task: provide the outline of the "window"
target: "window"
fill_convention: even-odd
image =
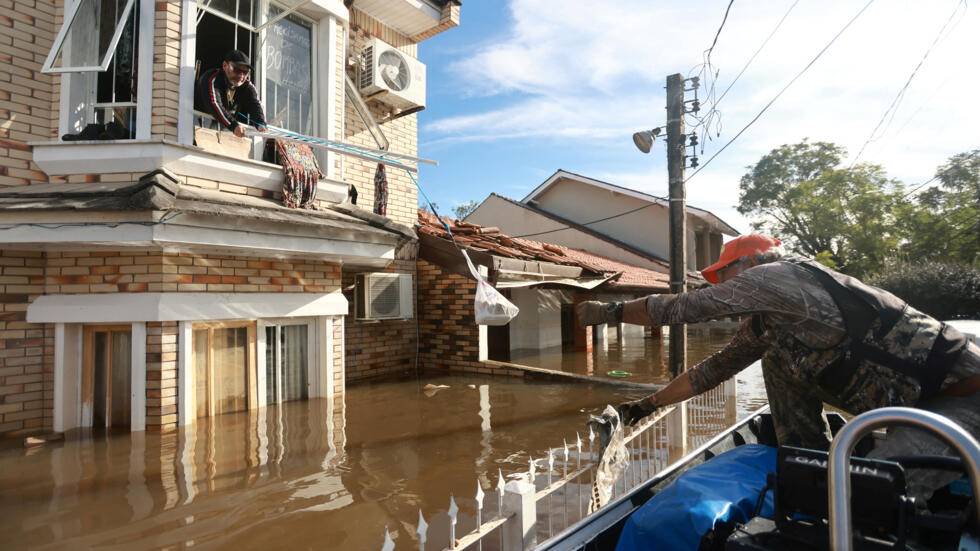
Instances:
[[[264,65],[264,99],[269,123],[299,133],[308,135],[313,133],[313,108],[312,65],[313,24],[296,15],[290,14],[269,25],[263,38]],[[270,22],[284,11],[270,4],[268,15]]]
[[[314,134],[314,87],[313,68],[314,24],[296,13],[272,4],[266,4],[266,11],[259,15],[258,3],[251,0],[213,0],[201,2],[197,30],[195,81],[207,70],[221,66],[223,56],[233,47],[245,52],[253,62],[252,82],[258,87],[269,123],[298,133]],[[208,117],[199,117],[197,125],[217,127]]]
[[[129,427],[131,418],[131,328],[127,326],[85,327],[83,339],[82,396],[82,425],[105,429],[123,427]]]
[[[74,73],[68,80],[69,89],[67,131],[77,139],[127,139],[135,136],[136,116],[136,102],[137,56],[139,8],[136,0],[78,0],[72,6],[42,68],[42,72]]]
[[[288,401],[306,399],[309,395],[310,336],[308,324],[299,325],[279,325],[266,327],[266,404],[274,404]]]
[[[194,324],[192,336],[192,358],[196,417],[208,417],[249,409],[253,400],[254,371],[255,323],[241,322],[224,324]]]

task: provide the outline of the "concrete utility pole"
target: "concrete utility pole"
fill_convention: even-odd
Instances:
[[[670,290],[673,294],[686,292],[686,206],[684,176],[685,172],[685,152],[686,140],[684,122],[685,105],[684,100],[685,78],[680,74],[673,74],[666,78],[667,142],[669,193],[670,246],[669,250],[670,272]],[[671,324],[669,336],[669,366],[672,374],[675,378],[686,369],[686,354],[687,336],[685,324]]]

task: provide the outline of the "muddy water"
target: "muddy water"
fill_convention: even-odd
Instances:
[[[13,447],[0,451],[0,532],[4,548],[216,549],[380,549],[386,525],[400,549],[418,548],[414,535],[420,507],[430,525],[428,549],[442,548],[449,528],[445,513],[452,492],[463,513],[456,533],[470,531],[477,480],[487,492],[496,484],[498,468],[505,474],[527,470],[529,456],[541,457],[583,428],[586,415],[632,394],[602,385],[531,383],[510,379],[457,376],[350,386],[345,401],[295,402],[250,413],[227,414],[174,434],[69,435],[66,441],[28,450]],[[626,339],[622,345],[611,342],[605,358],[592,359],[605,370],[626,369],[641,372],[634,348],[654,346],[649,339]],[[715,335],[710,346],[721,346],[727,336]],[[449,386],[426,393],[425,384]],[[490,492],[487,509],[497,508]]]

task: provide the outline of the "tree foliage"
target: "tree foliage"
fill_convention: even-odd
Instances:
[[[454,207],[453,211],[456,216],[456,219],[461,220],[463,219],[471,213],[481,204],[471,199],[470,201],[460,204]]]
[[[929,188],[917,195],[914,204],[906,206],[905,218],[908,222],[910,235],[907,243],[902,250],[909,259],[961,262],[976,265],[980,260],[980,148],[972,151],[955,155],[937,170],[935,179],[941,182],[939,186]]]
[[[842,271],[859,277],[880,270],[888,259],[895,256],[904,233],[897,219],[903,200],[903,187],[887,177],[882,167],[870,164],[842,167],[841,161],[845,153],[843,148],[827,142],[804,142],[782,146],[765,155],[741,178],[738,211],[754,219],[753,229],[779,237],[793,251],[805,256],[817,258]]]
[[[980,318],[980,271],[973,266],[962,263],[946,263],[926,261],[915,263],[899,263],[890,267],[888,271],[870,278],[869,283],[889,291],[904,300],[917,309],[941,320],[958,319],[973,319]]]

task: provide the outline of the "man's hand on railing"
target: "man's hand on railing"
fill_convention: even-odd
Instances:
[[[246,129],[244,125],[240,124],[234,128],[233,132],[235,136],[240,138],[244,138],[246,134]]]
[[[652,395],[640,399],[623,403],[616,407],[624,425],[631,426],[635,425],[638,421],[656,412],[659,408],[651,401]]]

